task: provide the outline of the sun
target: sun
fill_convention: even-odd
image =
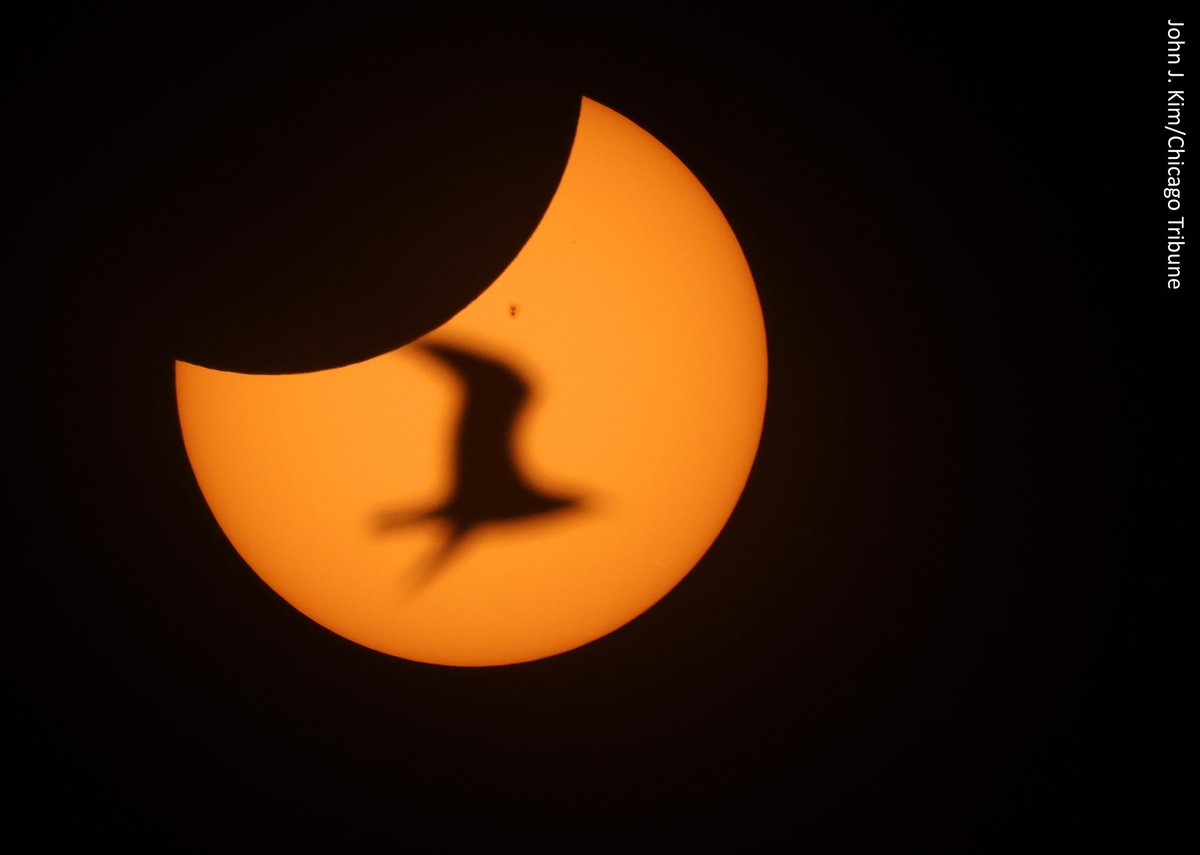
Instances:
[[[634,123],[594,101],[583,99],[575,141],[558,190],[529,242],[496,281],[450,321],[407,347],[353,365],[305,374],[249,376],[177,362],[177,396],[184,443],[200,488],[223,532],[251,569],[299,611],[336,633],[379,651],[417,661],[460,666],[498,665],[536,659],[575,648],[623,626],[667,594],[705,554],[737,503],[755,458],[766,402],[767,354],[761,310],[749,268],[729,224],[702,185],[674,155]],[[421,513],[450,506],[489,465],[529,496],[563,497],[554,509],[501,519],[492,510],[447,550],[458,516]],[[509,431],[490,453],[481,411],[481,364],[521,393],[504,412]],[[480,450],[468,464],[463,442]]]

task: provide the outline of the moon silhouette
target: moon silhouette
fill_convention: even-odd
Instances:
[[[703,186],[671,152],[631,121],[592,100],[583,99],[574,143],[558,189],[531,239],[499,278],[451,320],[408,346],[340,369],[285,375],[241,374],[176,362],[177,397],[183,438],[198,484],[221,529],[248,565],[296,609],[332,631],[377,651],[424,662],[462,666],[498,665],[531,660],[570,650],[620,628],[667,594],[703,557],[735,507],[756,455],[766,400],[766,340],[752,275],[730,226]]]

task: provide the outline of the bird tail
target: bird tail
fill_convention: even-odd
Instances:
[[[414,596],[422,590],[437,576],[444,570],[447,563],[453,554],[458,551],[467,534],[467,530],[455,527],[451,532],[449,536],[430,554],[410,570],[406,577],[409,596]]]

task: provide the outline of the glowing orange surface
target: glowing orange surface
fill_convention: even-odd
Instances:
[[[321,625],[368,647],[410,659],[452,665],[489,665],[531,660],[574,648],[622,626],[664,596],[701,558],[728,518],[748,477],[761,430],[766,394],[766,347],[758,298],[740,247],[717,206],[687,168],[655,139],[622,116],[585,98],[574,145],[559,188],[538,229],[508,269],[472,304],[425,339],[468,347],[518,368],[535,390],[516,432],[520,467],[540,489],[583,496],[583,508],[482,529],[466,541],[435,579],[418,591],[407,585],[408,574],[443,543],[446,529],[435,521],[380,534],[373,526],[381,510],[433,507],[451,491],[454,431],[462,393],[453,373],[429,355],[409,347],[343,368],[298,375],[241,375],[177,362],[177,396],[183,436],[199,485],[222,530],[246,562],[281,596]]]

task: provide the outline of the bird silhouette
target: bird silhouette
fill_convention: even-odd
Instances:
[[[528,384],[510,367],[474,352],[445,344],[427,343],[413,346],[433,356],[455,373],[465,392],[458,422],[453,467],[453,486],[449,497],[437,507],[423,510],[395,510],[382,512],[377,519],[377,531],[385,532],[433,520],[442,521],[450,531],[434,553],[413,570],[413,590],[422,588],[438,574],[466,539],[485,524],[525,519],[579,506],[580,498],[546,493],[530,485],[519,471],[514,453],[515,427],[531,391]]]

